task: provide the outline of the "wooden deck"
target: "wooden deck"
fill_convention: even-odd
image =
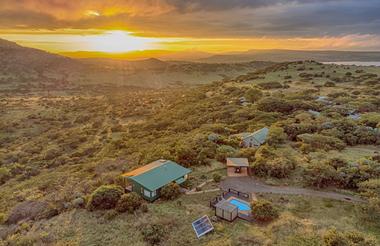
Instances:
[[[250,194],[237,191],[232,189],[227,189],[229,190],[225,191],[220,195],[216,197],[212,200],[210,202],[210,207],[215,208],[218,203],[223,202],[230,199],[235,198],[242,200],[248,203],[249,203],[254,199],[255,201],[256,197],[255,198],[254,194]],[[248,212],[238,211],[238,218],[251,222],[255,221],[254,220],[250,212]]]

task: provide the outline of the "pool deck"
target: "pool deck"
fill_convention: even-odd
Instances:
[[[225,202],[226,200],[230,200],[235,199],[247,204],[250,204],[251,200],[252,202],[252,197],[247,197],[241,196],[236,194],[236,192],[225,192],[220,196],[215,198],[214,201],[210,202],[210,206],[215,207],[217,204]],[[238,210],[238,218],[251,222],[253,222],[253,218],[250,210],[248,211]]]

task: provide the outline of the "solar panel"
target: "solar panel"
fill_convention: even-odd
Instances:
[[[197,236],[197,238],[199,238],[204,235],[213,230],[214,229],[208,216],[206,215],[196,220],[192,223],[193,228]]]

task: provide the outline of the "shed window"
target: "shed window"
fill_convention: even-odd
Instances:
[[[151,192],[145,189],[144,190],[144,196],[149,197],[151,197]]]

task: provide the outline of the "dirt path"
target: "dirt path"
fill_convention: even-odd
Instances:
[[[220,183],[221,189],[226,190],[229,188],[235,189],[239,191],[250,193],[266,193],[295,195],[299,195],[319,197],[337,200],[343,201],[354,202],[363,202],[363,200],[356,196],[347,195],[339,193],[334,192],[320,191],[310,189],[294,187],[282,186],[273,186],[265,184],[253,178],[249,177],[228,177]]]

